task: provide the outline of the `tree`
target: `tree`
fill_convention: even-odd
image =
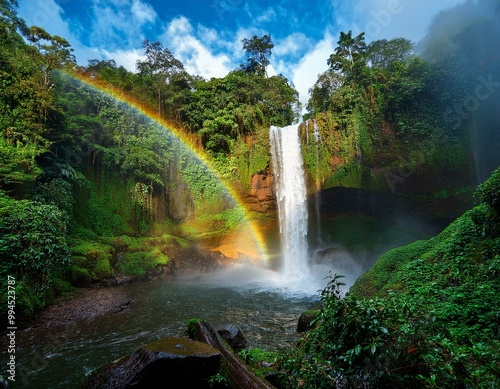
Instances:
[[[271,36],[267,34],[259,38],[256,34],[250,39],[243,38],[242,42],[247,58],[247,63],[240,66],[248,73],[255,73],[261,76],[267,76],[266,68],[269,64],[269,57],[271,56],[274,45],[271,41]]]
[[[18,4],[17,0],[0,0],[0,25],[3,29],[4,26],[9,26],[9,29],[12,30],[19,29],[23,35],[27,36],[28,30],[25,21],[17,16],[17,10]]]
[[[331,71],[327,71],[320,74],[316,82],[313,87],[309,89],[310,96],[311,96],[308,102],[307,108],[309,112],[323,112],[328,110],[329,108],[331,97],[342,85],[343,81],[343,77],[339,74]]]
[[[403,38],[396,38],[389,41],[385,39],[372,42],[367,49],[367,59],[371,66],[377,68],[389,68],[391,64],[397,61],[403,61],[410,56],[414,45],[410,40]]]
[[[364,38],[365,33],[363,32],[352,38],[352,30],[347,33],[341,32],[339,41],[337,42],[338,46],[335,50],[335,53],[330,55],[329,59],[327,61],[331,71],[338,71],[347,76],[348,77],[353,76],[360,67],[365,65],[365,55],[367,47]]]
[[[90,75],[91,77],[95,77],[100,75],[104,70],[111,69],[116,69],[116,61],[113,59],[109,60],[89,59],[88,64],[84,71],[85,73]]]
[[[42,28],[35,26],[30,26],[27,39],[37,47],[41,56],[40,63],[45,76],[44,81],[44,86],[48,87],[50,83],[50,74],[53,70],[75,65],[76,61],[70,44],[63,38],[56,35],[52,36]],[[42,43],[45,41],[50,44]]]
[[[172,76],[184,72],[184,67],[181,61],[176,58],[168,48],[163,48],[161,42],[156,42],[150,43],[146,38],[142,45],[145,50],[146,60],[142,61],[137,61],[137,68],[141,76],[152,82],[157,102],[158,115],[159,113],[161,116],[161,109],[162,97],[165,93],[166,87],[170,82]]]

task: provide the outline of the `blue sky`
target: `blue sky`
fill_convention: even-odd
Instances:
[[[340,31],[366,32],[367,41],[403,36],[416,42],[423,37],[432,17],[441,11],[465,0],[277,0],[273,1],[221,0],[19,0],[19,13],[28,23],[45,28],[49,33],[66,38],[73,47],[78,63],[86,65],[88,59],[112,59],[130,70],[135,71],[135,62],[142,57],[141,42],[146,38],[152,41],[159,41],[179,58],[190,73],[200,75],[208,79],[212,77],[222,77],[245,61],[241,40],[256,35],[270,34],[275,45],[268,73],[272,75],[281,73],[290,79],[300,93],[302,102],[307,101],[308,89],[314,84],[318,74],[327,69],[326,60],[334,50]]]

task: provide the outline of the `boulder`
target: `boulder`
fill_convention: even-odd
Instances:
[[[219,372],[221,361],[221,354],[217,349],[205,343],[185,338],[168,337],[158,341],[151,343],[111,364],[103,366],[86,378],[83,388],[88,389],[99,389],[152,388],[210,388],[209,379]]]
[[[313,320],[317,318],[318,312],[317,310],[310,310],[302,313],[299,318],[296,331],[299,333],[302,333],[307,331],[312,328],[310,327]]]
[[[239,327],[235,325],[231,324],[227,324],[219,327],[216,330],[220,336],[224,339],[233,350],[233,351],[238,352],[244,349],[248,346],[248,341]]]

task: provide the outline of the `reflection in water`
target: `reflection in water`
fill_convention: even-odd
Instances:
[[[168,281],[140,282],[120,287],[134,300],[130,308],[122,312],[58,328],[36,328],[18,332],[17,371],[16,388],[78,388],[84,376],[94,369],[135,350],[140,346],[167,336],[183,336],[189,318],[201,318],[216,326],[227,323],[238,324],[248,338],[250,347],[259,347],[270,350],[278,350],[290,346],[299,338],[295,331],[298,318],[303,311],[309,309],[317,303],[319,293],[305,294],[279,283],[275,287],[263,286],[268,282],[253,282],[266,274],[271,278],[275,276],[275,272],[247,268],[242,266],[234,269],[228,269],[226,273],[175,282]]]

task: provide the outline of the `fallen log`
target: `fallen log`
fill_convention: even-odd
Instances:
[[[190,320],[188,327],[188,333],[189,337],[195,340],[204,342],[209,344],[220,351],[222,356],[222,361],[227,370],[231,387],[241,389],[276,389],[272,384],[256,375],[249,366],[232,352],[229,347],[221,337],[213,328],[210,324],[202,320]]]

